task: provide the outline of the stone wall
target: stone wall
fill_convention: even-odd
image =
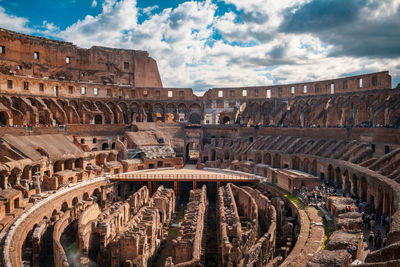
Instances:
[[[95,46],[89,49],[79,48],[71,43],[57,41],[40,37],[24,35],[4,29],[0,29],[0,45],[4,47],[4,53],[0,54],[2,62],[1,69],[1,73],[22,76],[29,76],[37,78],[58,80],[63,81],[73,81],[90,82],[100,84],[120,84],[139,87],[154,87],[161,88],[162,85],[156,61],[148,56],[148,52],[123,49],[115,49]]]
[[[204,247],[205,223],[206,223],[208,204],[206,186],[203,185],[202,189],[194,189],[190,191],[189,204],[188,202],[183,221],[179,222],[178,231],[179,231],[177,239],[173,240],[173,258],[168,258],[166,262],[165,266],[187,267],[192,266],[203,266],[203,260],[205,247]]]
[[[277,229],[277,216],[275,208],[269,199],[257,190],[247,187],[241,188],[229,183],[226,187],[219,187],[217,201],[217,215],[219,226],[218,234],[219,240],[220,264],[223,266],[264,266],[270,262],[275,256],[275,248]]]
[[[165,189],[161,185],[149,200],[134,216],[130,218],[126,225],[120,229],[118,233],[109,245],[109,249],[110,253],[104,261],[98,262],[102,266],[121,266],[121,264],[125,264],[137,266],[146,266],[153,256],[159,247],[161,242],[165,235],[163,227],[169,224],[175,209],[175,196],[172,189]],[[127,202],[138,204],[137,198],[132,198]]]

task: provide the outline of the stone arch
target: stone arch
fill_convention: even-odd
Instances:
[[[9,116],[6,112],[2,111],[0,113],[0,126],[9,126]]]
[[[261,163],[262,160],[262,156],[261,151],[257,151],[255,155],[255,163],[257,164]]]
[[[13,168],[8,178],[8,183],[12,186],[14,186],[20,184],[20,179],[22,172],[22,170],[18,168]]]
[[[180,103],[178,106],[178,120],[181,122],[185,121],[189,118],[187,118],[188,109],[187,107],[184,103]]]
[[[201,120],[201,115],[197,113],[193,113],[191,114],[190,114],[189,118],[189,122],[195,124],[200,124]]]
[[[361,184],[360,189],[361,193],[360,197],[361,201],[366,202],[367,200],[367,194],[368,188],[367,179],[365,177],[361,177],[360,182],[360,186]]]
[[[53,166],[53,169],[54,173],[61,171],[63,171],[63,164],[64,162],[60,160],[59,160],[55,162]]]
[[[339,167],[338,166],[335,170],[335,185],[340,189],[342,189],[342,181],[343,183],[341,171]]]
[[[273,166],[275,168],[281,168],[281,155],[277,153],[277,154],[274,155]]]
[[[72,200],[72,207],[76,207],[76,206],[79,202],[79,201],[78,197],[74,197]]]
[[[88,201],[89,199],[89,195],[86,191],[83,195],[83,199],[84,201]]]
[[[157,122],[163,122],[165,121],[164,114],[164,108],[162,104],[160,103],[156,103],[154,106],[154,111],[155,119],[154,117],[156,123]]]
[[[189,121],[190,123],[199,124],[201,123],[201,108],[199,104],[195,103],[189,106],[190,115],[189,116]]]
[[[66,201],[62,203],[61,210],[62,212],[66,212],[69,208],[69,206],[67,202]],[[56,210],[53,210],[53,214],[52,214],[54,217],[54,211],[57,213],[58,213]]]
[[[228,115],[224,115],[222,119],[221,121],[220,119],[221,124],[225,124],[223,125],[227,124],[230,124],[231,123],[231,119]]]
[[[332,165],[329,165],[328,168],[328,183],[331,185],[335,184],[334,183],[334,171]]]
[[[73,166],[74,168],[75,159],[69,159],[65,161],[64,165],[64,169],[66,169],[70,170],[74,169]]]
[[[117,105],[119,106],[122,112],[123,117],[122,120],[123,118],[123,123],[127,124],[129,123],[127,113],[128,115],[128,105],[124,102],[119,102]]]
[[[216,159],[216,150],[214,149],[212,150],[211,151],[211,161],[215,161]]]
[[[83,158],[79,158],[75,160],[75,168],[78,168],[83,169]]]
[[[107,150],[109,147],[108,143],[103,143],[102,146],[102,150]]]
[[[176,120],[176,112],[177,114],[176,106],[172,103],[168,103],[166,106],[165,118],[166,122],[175,122]]]
[[[352,177],[351,181],[352,187],[352,193],[358,196],[359,196],[358,183],[359,182],[358,179],[357,175],[353,174]]]
[[[303,162],[303,171],[307,173],[311,172],[310,171],[310,164],[311,164],[308,158],[305,158]]]
[[[229,160],[230,159],[230,155],[229,150],[225,150],[224,153],[224,158],[225,160]]]
[[[300,159],[296,156],[295,155],[292,159],[292,169],[299,170],[301,169],[301,164]]]
[[[343,173],[343,192],[346,193],[350,194],[351,192],[351,185],[350,181],[349,174],[348,170],[345,170]]]
[[[103,119],[101,115],[96,115],[94,119],[95,124],[102,124],[103,123]]]
[[[273,123],[271,116],[271,112],[272,112],[274,106],[268,101],[267,101],[262,104],[262,115],[263,125],[268,125],[272,123]]]
[[[265,153],[264,156],[264,164],[272,166],[272,162],[271,155],[270,153]]]
[[[7,171],[3,170],[5,171],[0,171],[0,189],[5,189],[9,186],[7,186],[8,182],[8,178]]]
[[[130,109],[131,123],[138,122],[142,121],[141,120],[140,113],[140,107],[138,103],[134,102],[132,104],[131,102]]]
[[[145,103],[143,106],[143,114],[144,116],[143,121],[148,122],[153,122],[153,108],[151,104],[149,103]]]
[[[316,159],[314,159],[311,166],[311,174],[314,174],[312,175],[317,176],[317,163]]]
[[[98,203],[101,201],[101,193],[99,189],[97,188],[95,189],[94,190],[91,196],[92,197],[94,197]]]

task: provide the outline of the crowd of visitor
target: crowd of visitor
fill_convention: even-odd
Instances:
[[[344,196],[353,199],[354,203],[358,210],[354,210],[351,206],[346,207],[346,211],[350,212],[359,211],[362,217],[365,236],[367,238],[370,249],[377,250],[385,246],[387,234],[389,232],[390,222],[390,217],[375,210],[372,206],[365,202],[362,202],[356,195],[348,194],[343,194],[341,190],[337,190],[336,188],[325,183],[323,183],[319,186],[317,186],[311,190],[304,188],[300,189],[296,189],[295,194],[302,202],[308,205],[319,206],[325,208],[327,198],[330,196]],[[354,248],[348,247],[347,250],[353,256]]]

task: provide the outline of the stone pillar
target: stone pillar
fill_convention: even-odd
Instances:
[[[21,183],[20,184],[21,180],[22,172],[18,172],[16,175],[16,185],[20,185]]]
[[[148,181],[148,188],[150,196],[153,194],[152,186],[152,182],[150,181]]]
[[[175,196],[178,196],[178,182],[176,181],[174,181],[174,190]]]
[[[193,181],[193,189],[197,189],[197,181]]]

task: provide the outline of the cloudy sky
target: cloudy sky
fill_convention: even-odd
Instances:
[[[165,87],[192,87],[199,92],[212,87],[225,87],[280,84],[327,79],[378,71],[388,70],[392,76],[394,88],[400,81],[400,0],[214,0],[196,1],[160,0],[0,0],[0,27],[25,33],[69,41],[86,48],[96,45],[143,50],[148,51],[153,58],[157,60],[163,82]]]

